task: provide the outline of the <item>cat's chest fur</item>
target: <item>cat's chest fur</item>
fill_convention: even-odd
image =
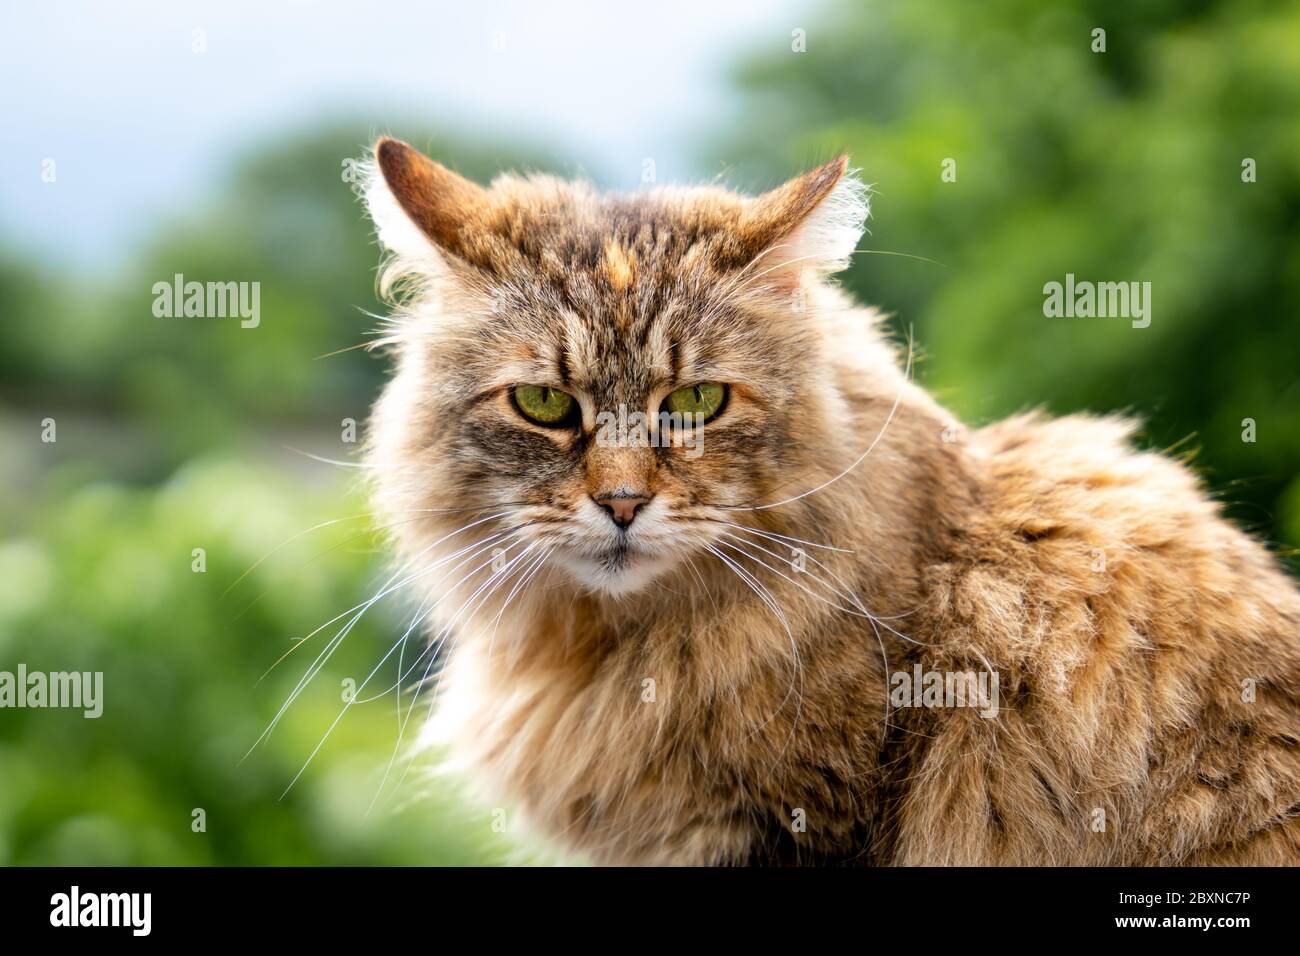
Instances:
[[[481,643],[466,645],[450,662],[432,736],[447,745],[451,761],[489,793],[516,806],[530,825],[601,862],[695,864],[734,863],[827,855],[853,846],[852,855],[874,863],[865,837],[871,818],[858,797],[874,784],[884,716],[879,650],[865,634],[851,640],[861,648],[829,670],[825,660],[796,669],[770,665],[765,644],[773,622],[740,605],[692,619],[693,632],[680,621],[646,622],[617,634],[611,624],[590,625],[586,639],[609,642],[602,652],[560,650],[527,660],[510,659],[498,634],[492,658]],[[557,641],[554,618],[525,623],[520,648]]]

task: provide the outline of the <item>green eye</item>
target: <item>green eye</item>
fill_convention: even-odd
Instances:
[[[519,385],[514,388],[513,393],[515,403],[520,412],[531,421],[546,426],[558,426],[567,424],[578,407],[572,395],[546,386],[528,385]]]
[[[727,393],[726,386],[716,382],[704,382],[678,389],[668,395],[663,406],[669,412],[684,416],[688,415],[692,416],[691,424],[711,419],[720,411],[726,399]]]

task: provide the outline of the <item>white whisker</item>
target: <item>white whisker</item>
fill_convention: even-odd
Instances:
[[[730,507],[729,510],[766,510],[795,502],[818,492],[843,478],[867,458],[880,441],[899,408],[904,393],[911,379],[914,352],[912,339],[910,335],[907,361],[903,380],[887,416],[876,436],[865,451],[843,471],[813,488],[800,494],[780,501],[759,505]]]
[[[793,668],[790,686],[785,697],[769,717],[749,734],[750,739],[777,716],[795,690],[796,682],[802,683],[802,667],[796,643],[790,625],[779,605],[769,591],[751,574],[715,548],[710,545],[704,547],[726,564],[760,599],[779,619],[784,627],[790,642]],[[802,687],[796,697],[796,712],[786,744],[778,754],[774,761],[779,759],[795,734],[802,709]]]
[[[447,557],[395,584],[393,582],[403,570],[448,538],[485,522],[503,517],[511,512],[501,512],[478,520],[449,533],[421,550],[393,574],[372,598],[334,617],[297,642],[285,656],[320,631],[352,612],[356,612],[354,616],[331,640],[307,669],[267,727],[244,755],[244,759],[271,734],[287,710],[325,665],[334,652],[369,608],[388,594],[433,571],[466,550],[488,545],[481,541]],[[518,529],[509,529],[503,532],[498,532],[486,539],[488,543],[514,533]]]

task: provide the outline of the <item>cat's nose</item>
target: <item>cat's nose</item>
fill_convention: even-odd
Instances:
[[[649,497],[633,495],[611,495],[593,498],[596,504],[606,511],[617,526],[624,528],[628,527],[634,519],[639,508],[650,501]]]

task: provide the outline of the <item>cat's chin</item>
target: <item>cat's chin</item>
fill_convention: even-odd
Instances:
[[[667,555],[656,555],[638,549],[620,548],[595,555],[574,553],[565,558],[563,565],[572,578],[586,591],[615,597],[626,597],[643,590],[672,566],[672,558]]]

